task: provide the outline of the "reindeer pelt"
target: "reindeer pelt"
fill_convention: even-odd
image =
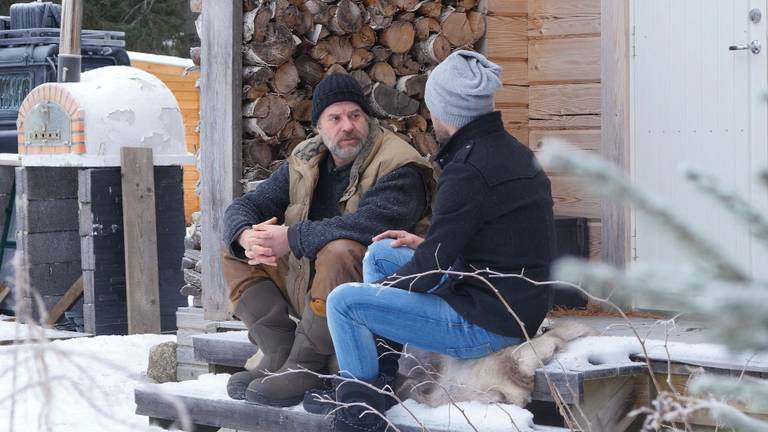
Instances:
[[[535,370],[540,366],[540,361],[545,364],[569,342],[577,338],[595,334],[594,330],[584,325],[569,321],[557,322],[549,331],[533,338],[531,342],[513,346],[479,359],[463,360],[440,354],[420,350],[410,347],[405,348],[407,355],[402,356],[400,361],[397,385],[397,394],[403,400],[410,398],[420,403],[434,407],[452,402],[471,401],[479,401],[485,403],[506,403],[524,407],[529,401],[533,390]]]

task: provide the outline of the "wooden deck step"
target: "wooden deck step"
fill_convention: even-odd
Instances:
[[[626,362],[628,363],[594,365],[573,369],[556,364],[550,364],[544,369],[537,369],[534,382],[533,400],[549,402],[554,402],[546,377],[547,374],[561,394],[565,403],[572,404],[583,403],[585,396],[585,383],[592,381],[603,381],[625,377],[631,377],[646,373],[646,365],[638,362]],[[217,372],[217,366],[233,367],[242,368],[248,358],[257,352],[258,348],[248,340],[246,331],[234,331],[230,332],[196,335],[192,337],[193,348],[196,359],[209,364],[209,369],[213,372]]]
[[[287,408],[278,408],[255,405],[241,401],[186,394],[175,394],[172,398],[161,391],[161,385],[148,385],[135,389],[136,414],[148,416],[152,424],[168,427],[170,423],[179,421],[178,404],[183,405],[188,413],[190,422],[197,426],[195,431],[206,431],[224,428],[255,432],[303,432],[329,430],[331,419],[325,416],[308,413],[299,407]],[[563,428],[547,426],[535,426],[534,432],[567,432]],[[401,432],[420,432],[422,428],[406,425],[397,425]],[[429,427],[431,432],[449,432]]]

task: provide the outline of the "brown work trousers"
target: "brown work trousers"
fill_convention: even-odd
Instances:
[[[362,282],[362,261],[367,248],[363,245],[351,240],[341,239],[330,242],[319,251],[313,264],[315,272],[309,286],[310,307],[314,313],[320,316],[325,316],[325,303],[328,295],[336,286],[349,282]],[[261,265],[249,265],[247,261],[233,256],[225,250],[223,254],[222,267],[224,277],[229,289],[230,297],[233,307],[245,290],[254,285],[258,281],[268,279],[273,281],[293,310],[291,314],[299,318],[303,312],[301,305],[291,304],[290,299],[302,297],[288,295],[291,290],[304,288],[286,286],[286,276],[288,272],[288,261],[287,256],[279,260],[276,267]]]

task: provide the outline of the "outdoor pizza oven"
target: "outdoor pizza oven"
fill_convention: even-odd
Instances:
[[[83,73],[80,82],[48,83],[38,86],[29,93],[20,107],[18,121],[18,150],[23,166],[62,166],[93,167],[120,166],[120,147],[141,147],[152,148],[155,165],[180,165],[193,162],[185,147],[185,134],[181,111],[171,91],[158,78],[141,70],[125,66],[110,66]]]
[[[21,165],[16,171],[17,247],[22,256],[21,275],[40,296],[49,311],[64,310],[71,316],[75,329],[95,334],[124,334],[128,331],[126,265],[128,258],[135,259],[136,251],[126,246],[124,223],[126,214],[147,232],[154,226],[156,237],[160,316],[162,331],[175,329],[175,310],[188,302],[178,291],[184,282],[179,263],[183,255],[185,232],[182,165],[194,163],[195,157],[187,153],[182,115],[174,95],[164,83],[149,73],[126,66],[109,66],[82,73],[79,82],[45,83],[33,89],[20,105],[18,121],[18,149]],[[155,218],[124,207],[124,188],[141,183],[135,171],[132,177],[124,171],[133,166],[130,157],[121,165],[121,149],[128,147],[152,148],[151,178],[145,174],[141,194],[154,198]],[[75,302],[78,289],[82,289],[83,296]],[[124,155],[136,155],[136,151],[126,151]],[[131,178],[130,186],[122,181]]]

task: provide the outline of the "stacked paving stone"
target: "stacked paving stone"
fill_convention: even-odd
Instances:
[[[17,247],[27,265],[17,270],[20,274],[21,278],[31,290],[17,290],[17,295],[23,291],[25,304],[34,305],[32,290],[40,296],[46,308],[50,310],[81,275],[81,255],[78,222],[78,171],[70,168],[40,167],[16,169],[17,203]],[[72,314],[82,316],[83,302],[81,298],[71,307]],[[36,320],[40,318],[36,307],[32,307],[32,317]]]
[[[84,297],[85,331],[96,334],[127,334],[127,315],[121,177],[120,168],[94,168],[80,170],[79,177],[80,234],[82,246],[82,264],[84,283]],[[184,252],[183,240],[184,233],[183,192],[181,186],[181,169],[177,167],[154,167],[155,182],[157,235],[161,325],[163,331],[175,329],[175,313],[177,308],[186,305],[186,299],[177,292],[184,279],[177,265]]]

